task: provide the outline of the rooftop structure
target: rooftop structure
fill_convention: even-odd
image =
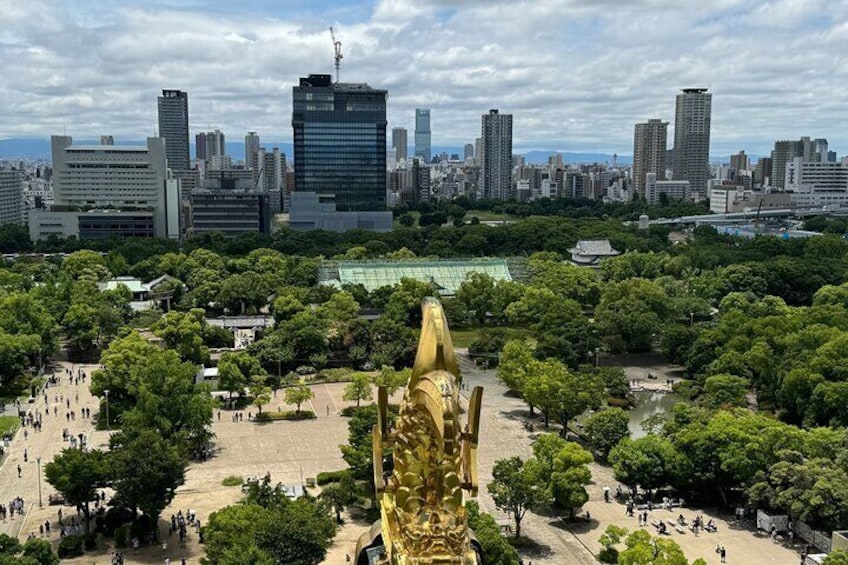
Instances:
[[[506,260],[493,258],[467,260],[447,259],[443,260],[404,260],[392,261],[388,260],[360,261],[349,260],[335,261],[323,261],[319,270],[319,279],[322,284],[341,286],[346,284],[363,285],[369,292],[385,286],[398,285],[404,277],[435,284],[440,295],[447,296],[454,295],[462,283],[473,273],[482,273],[491,277],[496,281],[513,281]]]
[[[585,266],[597,266],[602,259],[619,255],[621,253],[613,249],[609,241],[605,239],[603,240],[579,240],[573,249],[569,249],[572,256],[572,261],[578,265]]]

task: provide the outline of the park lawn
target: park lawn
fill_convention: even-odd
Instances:
[[[480,328],[471,328],[467,329],[451,329],[450,334],[453,346],[456,348],[466,348],[479,336]]]
[[[469,210],[464,220],[469,221],[470,217],[475,216],[482,221],[492,221],[515,220],[514,216],[507,214],[501,214],[490,211],[476,210]]]
[[[20,425],[20,419],[16,416],[0,416],[0,437],[7,432],[14,432]]]

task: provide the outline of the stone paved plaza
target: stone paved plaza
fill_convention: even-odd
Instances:
[[[321,472],[345,467],[338,446],[347,439],[347,419],[337,414],[347,403],[341,400],[344,384],[313,385],[315,397],[309,406],[319,417],[312,421],[280,422],[258,425],[247,421],[247,412],[256,408],[245,409],[245,422],[233,423],[229,410],[213,415],[213,430],[216,435],[216,455],[208,462],[191,464],[185,483],[163,516],[192,508],[204,523],[211,512],[243,497],[239,487],[223,487],[222,480],[232,474],[244,478],[271,473],[272,480],[294,485]],[[51,541],[58,542],[56,519],[58,506],[47,506],[47,496],[54,490],[42,479],[44,508],[38,508],[36,456],[42,457],[42,466],[68,444],[61,441],[62,428],[88,434],[94,447],[107,445],[108,432],[94,432],[91,421],[79,418],[79,408],[85,406],[97,411],[97,402],[88,391],[88,384],[72,385],[64,377],[60,386],[47,389],[51,416],[45,417],[42,433],[29,432],[27,440],[19,430],[2,465],[0,476],[0,501],[7,502],[17,495],[26,499],[26,516],[0,522],[0,531],[25,538],[30,532],[38,533],[38,525],[46,520],[52,521]],[[637,519],[625,517],[623,504],[602,502],[602,485],[615,486],[609,469],[593,464],[594,483],[589,488],[591,499],[584,509],[591,513],[591,522],[567,526],[556,517],[527,514],[522,524],[522,532],[536,543],[523,557],[537,565],[586,564],[595,563],[592,553],[598,550],[597,539],[607,524],[614,523],[633,529]],[[507,517],[496,510],[485,488],[495,460],[512,455],[529,456],[534,435],[523,428],[528,409],[519,399],[509,396],[490,371],[475,371],[464,361],[463,368],[467,384],[485,386],[479,458],[481,479],[480,506],[500,519]],[[713,550],[721,542],[728,550],[728,563],[749,564],[798,564],[798,553],[762,538],[745,529],[735,529],[720,518],[701,511],[704,516],[718,518],[718,534],[672,534],[673,539],[681,544],[690,560],[703,556],[710,565],[720,562]],[[125,563],[161,563],[166,554],[175,564],[184,556],[188,563],[199,564],[203,551],[192,532],[184,546],[179,544],[176,535],[168,540],[168,550],[152,546],[135,553],[125,551]],[[345,553],[352,554],[356,540],[368,524],[348,518],[324,562],[329,565],[345,563]],[[111,548],[105,547],[98,553],[62,562],[77,565],[108,564]],[[66,422],[64,400],[70,398],[77,420]],[[680,512],[654,511],[650,519],[671,519]],[[278,393],[266,410],[283,404],[282,393]],[[30,408],[45,411],[43,396]],[[28,450],[28,463],[22,462],[23,448]],[[683,512],[690,520],[696,511],[687,509]],[[22,477],[17,479],[16,466],[22,465]],[[66,517],[74,511],[64,507]],[[82,366],[90,374],[93,366]],[[58,416],[52,414],[55,405]]]

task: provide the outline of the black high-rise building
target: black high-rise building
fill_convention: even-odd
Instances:
[[[312,192],[335,195],[336,209],[344,211],[386,210],[386,107],[387,91],[372,88],[366,84],[332,83],[330,75],[310,75],[293,88],[293,127],[295,190],[299,192]]]
[[[165,140],[165,148],[168,167],[175,171],[182,171],[190,169],[188,106],[188,97],[187,92],[176,90],[166,90],[162,90],[162,96],[158,97],[158,114],[159,136]]]

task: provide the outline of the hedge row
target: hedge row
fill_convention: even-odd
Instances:
[[[283,420],[303,420],[317,418],[314,412],[310,410],[301,410],[299,413],[295,411],[269,412],[263,412],[254,416],[254,421],[259,423]]]

